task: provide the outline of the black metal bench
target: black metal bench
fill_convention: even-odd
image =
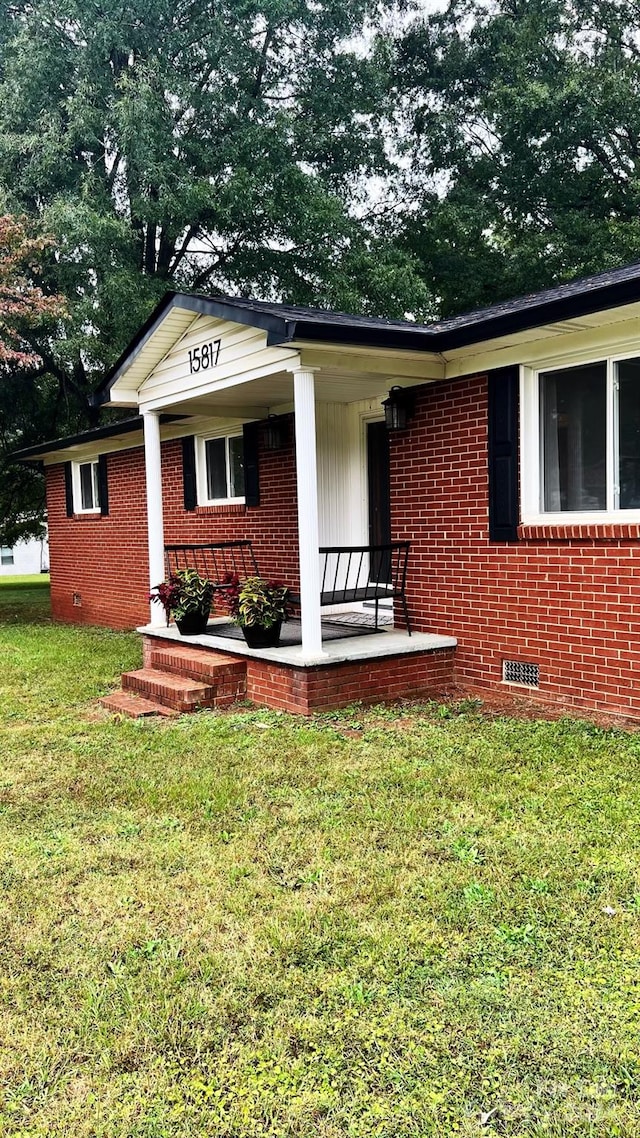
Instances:
[[[402,606],[408,634],[412,634],[406,598],[406,586],[407,566],[410,542],[402,541],[387,544],[349,547],[339,546],[321,547],[319,551],[323,560],[321,580],[321,607],[360,602],[373,601],[375,610],[375,627],[378,628],[379,604],[381,600],[399,600]]]
[[[378,627],[380,600],[398,600],[402,606],[408,634],[412,633],[406,599],[406,577],[410,542],[402,541],[379,545],[346,547],[342,546],[321,547],[319,551],[322,559],[320,605],[325,607],[370,601],[374,603],[376,630]],[[229,573],[242,578],[260,575],[251,540],[240,540],[217,543],[170,545],[164,547],[168,575],[180,569],[193,568],[203,577],[208,578],[218,590],[224,590]],[[300,595],[290,594],[292,604],[299,607]]]
[[[229,574],[236,574],[241,578],[260,575],[251,540],[240,540],[209,544],[165,545],[165,556],[167,575],[186,568],[196,569],[200,576],[211,581],[216,588],[222,588]]]

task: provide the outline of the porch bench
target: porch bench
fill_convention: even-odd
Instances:
[[[320,547],[319,552],[323,559],[321,576],[320,605],[324,607],[367,601],[373,601],[375,609],[375,628],[378,629],[379,605],[381,600],[399,600],[403,609],[408,635],[412,633],[406,598],[406,576],[410,542],[403,541],[379,545]],[[301,597],[293,593],[290,597],[293,604],[299,606]]]
[[[260,575],[251,540],[237,540],[207,544],[193,544],[165,545],[165,560],[168,575],[182,569],[195,569],[201,577],[208,579],[217,591],[226,587],[225,582],[229,574],[236,574],[241,578]]]
[[[381,600],[399,600],[402,605],[408,634],[412,633],[406,598],[406,576],[410,541],[400,541],[381,545],[320,547],[319,553],[323,559],[321,576],[320,605],[324,607],[372,601],[375,607],[375,627],[378,628],[379,604]],[[165,556],[168,575],[183,568],[192,568],[212,582],[214,589],[221,591],[227,587],[226,580],[231,572],[241,578],[260,575],[251,540],[240,540],[217,543],[165,545]],[[292,605],[300,607],[299,594],[289,593]]]

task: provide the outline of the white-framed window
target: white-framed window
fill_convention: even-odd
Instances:
[[[202,505],[244,503],[245,497],[243,433],[227,434],[196,438],[198,504]]]
[[[521,476],[523,521],[565,522],[570,523],[604,520],[640,520],[640,356],[600,358],[566,366],[545,367],[537,371],[523,368],[522,387]]]
[[[14,565],[14,554],[12,548],[2,546],[0,549],[0,565],[5,566],[10,566]]]
[[[100,512],[99,472],[99,464],[97,459],[85,462],[73,463],[72,468],[74,513],[91,513]]]

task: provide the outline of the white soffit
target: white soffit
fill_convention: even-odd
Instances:
[[[45,466],[70,461],[79,463],[94,460],[101,454],[110,454],[141,447],[143,443],[142,431],[132,431],[122,435],[103,438],[98,440],[90,440],[57,450],[54,445],[51,450],[41,457]]]
[[[588,353],[604,351],[614,353],[618,350],[637,350],[640,354],[640,301],[620,307],[588,314],[571,320],[537,326],[520,332],[452,350],[444,353],[446,378],[454,378],[513,364],[535,367],[555,359],[584,357]]]
[[[176,410],[187,401],[202,400],[210,403],[272,406],[292,399],[292,379],[289,368],[297,365],[318,368],[317,398],[328,401],[351,402],[385,391],[395,383],[416,384],[444,378],[443,359],[434,353],[326,344],[268,344],[267,331],[245,324],[172,309],[112,386],[110,402],[115,405],[131,404],[150,410],[166,408]],[[207,366],[199,364],[204,349],[206,353]],[[194,370],[194,353],[198,353],[197,370]],[[213,349],[216,353],[215,364],[210,363]]]
[[[245,324],[198,314],[176,305],[171,308],[112,384],[110,402],[113,406],[144,406],[149,409],[174,408],[186,400],[269,406],[291,399],[289,367],[299,359],[301,365],[318,368],[317,399],[349,403],[381,392],[393,384],[412,385],[466,375],[510,364],[537,366],[539,361],[622,345],[622,350],[637,340],[640,352],[640,301],[533,328],[439,353],[426,351],[387,349],[306,341],[268,346],[267,331]],[[221,356],[216,367],[194,374],[189,372],[189,351],[221,338]]]
[[[112,383],[109,402],[118,405],[125,403],[137,405],[136,394],[144,381],[198,320],[213,324],[213,320],[196,314],[192,311],[173,306],[168,311],[158,326],[144,342],[129,362],[125,364]]]

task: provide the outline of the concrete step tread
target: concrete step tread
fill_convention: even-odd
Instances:
[[[154,715],[170,718],[176,717],[179,712],[155,701],[150,700],[131,691],[118,691],[99,699],[99,703],[106,709],[112,712],[126,715],[132,718],[146,717]]]

